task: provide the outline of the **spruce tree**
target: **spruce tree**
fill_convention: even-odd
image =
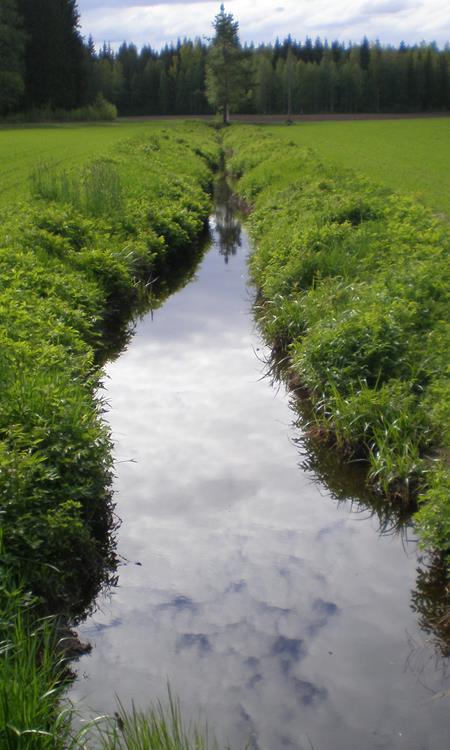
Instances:
[[[206,71],[206,93],[209,103],[218,111],[222,113],[224,124],[228,124],[230,111],[238,106],[244,95],[246,70],[241,46],[238,34],[239,23],[233,19],[232,14],[226,14],[223,3],[213,23],[215,35],[208,53]]]
[[[83,42],[78,29],[79,17],[76,0],[18,0],[19,8],[24,20],[24,26],[27,36],[25,54],[26,72],[25,76],[26,94],[25,100],[27,107],[37,107],[48,106],[69,109],[79,106],[83,101],[86,70]]]
[[[295,70],[295,65],[296,63],[294,55],[291,48],[289,48],[286,59],[284,81],[286,93],[287,107],[287,119],[289,123],[291,121],[292,111],[293,94]]]
[[[265,114],[270,114],[272,110],[272,103],[274,92],[274,73],[271,61],[269,55],[268,53],[261,53],[255,57],[255,79],[254,100],[256,111]]]
[[[22,26],[22,21],[18,11],[16,0],[1,0],[0,7],[0,115],[4,115],[18,107],[24,93],[24,58],[25,36]]]

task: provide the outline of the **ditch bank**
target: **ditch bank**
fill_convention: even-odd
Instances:
[[[274,136],[252,127],[232,127],[224,138],[231,155],[227,163],[239,196],[251,209],[247,221],[255,249],[250,259],[250,274],[260,293],[256,313],[267,342],[289,362],[287,378],[306,392],[314,408],[310,415],[310,432],[350,460],[367,460],[369,483],[388,499],[414,510],[419,501],[415,522],[424,546],[448,557],[450,538],[450,482],[448,469],[450,396],[446,370],[449,347],[448,306],[450,234],[447,227],[415,201],[368,182],[350,172],[323,163],[317,155],[292,143],[279,143]]]
[[[99,365],[119,350],[129,336],[131,317],[144,306],[157,307],[174,289],[186,282],[201,254],[199,244],[209,213],[212,172],[220,157],[214,130],[202,125],[181,125],[153,130],[149,134],[118,145],[113,151],[78,170],[66,170],[58,164],[38,164],[30,177],[34,196],[32,202],[3,211],[0,235],[0,286],[2,362],[0,407],[1,588],[1,641],[6,644],[0,666],[0,738],[6,747],[25,747],[55,731],[55,703],[62,672],[52,644],[56,636],[51,625],[38,619],[44,614],[64,612],[70,619],[81,615],[104,584],[114,580],[116,563],[113,540],[117,524],[111,490],[113,474],[109,428],[103,420],[102,371]]]

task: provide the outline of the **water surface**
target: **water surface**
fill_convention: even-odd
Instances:
[[[71,697],[96,712],[114,710],[116,693],[125,702],[143,706],[164,695],[168,679],[188,718],[208,720],[221,742],[270,750],[313,747],[317,750],[375,749],[442,750],[447,747],[449,698],[434,697],[447,688],[446,667],[410,607],[418,559],[411,530],[402,541],[396,534],[380,534],[378,520],[351,502],[339,502],[319,479],[302,468],[294,419],[283,385],[275,389],[263,375],[267,354],[253,326],[246,268],[248,241],[228,206],[222,204],[212,222],[213,243],[194,280],[154,314],[141,319],[127,351],[108,367],[109,420],[116,445],[116,509],[122,520],[118,550],[123,560],[118,587],[98,602],[97,612],[80,627],[80,635],[95,645],[91,655],[82,658]]]

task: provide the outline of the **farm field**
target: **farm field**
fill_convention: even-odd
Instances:
[[[450,215],[450,118],[445,118],[410,120],[378,120],[307,122],[287,127],[280,125],[268,125],[263,127],[284,141],[288,140],[314,149],[327,160],[361,173],[375,182],[418,196],[423,203],[439,213]],[[100,125],[47,125],[0,128],[0,206],[29,196],[29,173],[37,162],[63,162],[66,167],[83,163],[91,157],[108,152],[118,141],[161,126],[180,127],[183,121],[178,118],[169,118],[163,121],[159,119],[132,120]]]
[[[292,141],[303,147],[311,147],[327,160],[339,166],[353,169],[373,181],[401,191],[414,194],[426,205],[439,213],[450,214],[450,118],[445,118],[421,119],[306,122],[289,127],[273,125],[264,128],[284,141]]]
[[[91,158],[104,154],[110,150],[117,142],[161,126],[161,122],[125,122],[106,124],[70,124],[0,127],[0,207],[19,199],[26,199],[30,196],[29,173],[38,162],[64,163],[65,168],[85,163]],[[170,127],[180,127],[183,123],[174,120]],[[170,124],[165,121],[164,126]]]

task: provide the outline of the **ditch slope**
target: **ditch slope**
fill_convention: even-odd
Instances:
[[[81,614],[104,583],[114,577],[115,559],[112,538],[117,525],[111,491],[113,473],[109,429],[103,420],[104,403],[101,392],[102,363],[113,356],[128,339],[130,317],[144,304],[158,305],[176,285],[182,284],[198,258],[198,245],[210,208],[211,174],[220,154],[213,130],[194,124],[172,130],[162,128],[118,144],[113,151],[74,170],[59,164],[37,164],[30,174],[34,200],[3,212],[0,233],[1,380],[0,399],[0,445],[1,555],[0,590],[2,658],[0,665],[0,745],[9,748],[53,748],[62,743],[68,722],[56,719],[55,703],[64,677],[52,641],[55,629],[37,619],[45,613],[62,613],[73,618]]]
[[[368,460],[368,481],[387,498],[399,504],[413,507],[418,497],[420,509],[415,519],[423,544],[448,556],[450,539],[450,482],[448,469],[450,392],[447,374],[449,348],[449,229],[418,202],[322,161],[317,154],[290,141],[283,142],[261,129],[233,127],[226,137],[229,170],[236,180],[236,191],[249,208],[248,227],[256,248],[250,259],[251,276],[259,291],[258,319],[268,341],[279,353],[289,355],[289,377],[306,390],[315,410],[310,430],[350,460]]]

